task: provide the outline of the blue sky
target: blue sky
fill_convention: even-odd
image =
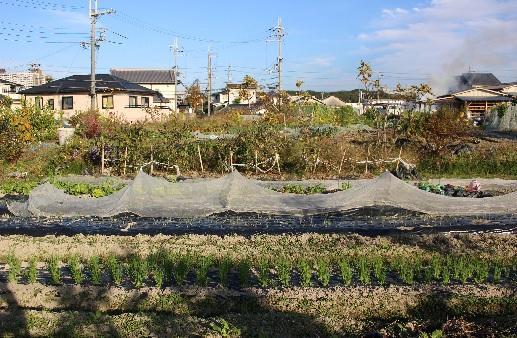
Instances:
[[[471,69],[478,71],[492,71],[504,81],[517,81],[517,13],[517,1],[493,0],[366,1],[322,0],[275,1],[269,0],[254,2],[231,0],[209,1],[143,1],[99,0],[100,8],[114,8],[118,13],[100,18],[100,26],[108,29],[107,38],[110,42],[102,44],[98,58],[98,73],[109,72],[109,68],[171,68],[172,56],[169,46],[177,35],[184,52],[179,58],[179,66],[186,84],[198,78],[202,84],[206,83],[207,52],[209,47],[214,54],[215,88],[220,88],[227,79],[226,69],[231,64],[233,81],[240,80],[246,74],[252,74],[262,85],[273,84],[275,75],[268,72],[276,62],[277,44],[266,41],[270,33],[268,29],[275,26],[278,16],[282,17],[287,33],[284,46],[285,69],[284,86],[292,90],[297,79],[304,80],[304,88],[325,91],[357,88],[356,69],[361,59],[369,61],[387,86],[393,86],[398,82],[405,84],[429,82],[439,89],[447,76]],[[42,67],[56,78],[89,72],[89,53],[77,43],[88,38],[87,0],[0,0],[0,66],[13,71],[25,69],[30,62],[41,63]]]

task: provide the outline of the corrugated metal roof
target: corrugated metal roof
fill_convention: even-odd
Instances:
[[[74,75],[68,77],[50,82],[43,85],[33,87],[19,92],[22,94],[49,94],[72,93],[82,93],[90,91],[90,75]],[[96,74],[96,89],[98,93],[116,91],[140,93],[144,94],[155,95],[156,92],[144,87],[109,74]]]
[[[174,71],[170,70],[132,69],[112,69],[111,74],[118,77],[126,80],[132,82],[140,84],[175,84]]]

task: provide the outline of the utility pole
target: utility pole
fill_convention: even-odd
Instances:
[[[211,116],[211,105],[212,87],[212,54],[210,50],[209,49],[208,56],[208,116]]]
[[[91,52],[91,82],[90,86],[91,106],[91,110],[97,110],[96,81],[96,53],[99,46],[98,42],[105,40],[101,33],[101,38],[97,38],[97,26],[96,28],[97,21],[100,16],[114,13],[115,11],[111,9],[98,11],[98,0],[89,0],[89,14],[91,26],[90,46]],[[81,45],[85,46],[86,42]]]
[[[274,41],[278,42],[278,54],[276,67],[278,75],[278,79],[277,88],[279,95],[282,90],[282,80],[283,60],[282,51],[283,43],[283,39],[285,36],[285,31],[282,25],[282,20],[279,16],[277,26],[269,30],[273,32]],[[281,104],[281,99],[279,99],[279,103]]]
[[[175,87],[174,112],[176,113],[178,109],[178,96],[177,92],[178,84],[178,71],[177,58],[177,54],[183,52],[180,48],[178,44],[178,39],[176,38],[173,45],[171,47],[173,52],[174,62],[174,77]]]
[[[227,86],[226,90],[228,91],[228,106],[230,103],[230,88],[229,90],[228,85],[232,82],[231,71],[231,65],[229,65],[227,71]]]

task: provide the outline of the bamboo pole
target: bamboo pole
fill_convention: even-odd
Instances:
[[[152,177],[154,170],[154,158],[153,151],[153,147],[151,144],[151,152],[150,169],[150,174]]]
[[[368,145],[367,155],[365,163],[365,174],[368,174],[368,163],[370,155],[370,145]]]
[[[280,155],[277,153],[275,157],[276,157],[276,158],[278,173],[281,174],[280,163]]]
[[[128,149],[126,145],[124,155],[123,176],[125,177],[126,176],[127,166],[128,153]]]
[[[202,158],[201,151],[199,143],[197,147],[198,152],[199,160],[201,168],[201,172],[204,172],[204,168]]]
[[[105,146],[104,142],[102,142],[101,147],[101,176],[103,176],[105,171]]]
[[[259,171],[258,168],[258,151],[255,150],[255,171],[257,175]]]
[[[230,167],[232,173],[234,171],[233,162],[233,151],[230,151]]]
[[[341,173],[344,162],[346,155],[346,148],[343,152],[343,156],[342,156],[338,172],[338,175],[342,174]]]

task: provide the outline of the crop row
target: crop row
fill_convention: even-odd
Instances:
[[[494,261],[466,256],[445,256],[435,255],[426,260],[413,257],[396,257],[389,260],[380,256],[343,257],[336,260],[322,259],[293,261],[281,256],[273,260],[259,259],[254,261],[225,258],[214,259],[206,256],[172,253],[160,251],[145,257],[136,254],[121,258],[112,254],[105,258],[94,256],[85,262],[75,255],[62,262],[58,256],[52,256],[41,265],[35,258],[23,263],[13,255],[8,256],[6,267],[7,280],[13,283],[20,282],[33,283],[40,282],[58,285],[64,283],[79,284],[130,286],[137,288],[148,286],[162,287],[176,285],[180,286],[194,284],[204,286],[216,284],[226,287],[245,287],[256,285],[265,288],[299,286],[307,287],[337,285],[382,285],[397,284],[412,285],[416,283],[439,283],[445,285],[452,283],[488,283],[513,282],[516,278],[517,267],[515,261],[509,262]]]

